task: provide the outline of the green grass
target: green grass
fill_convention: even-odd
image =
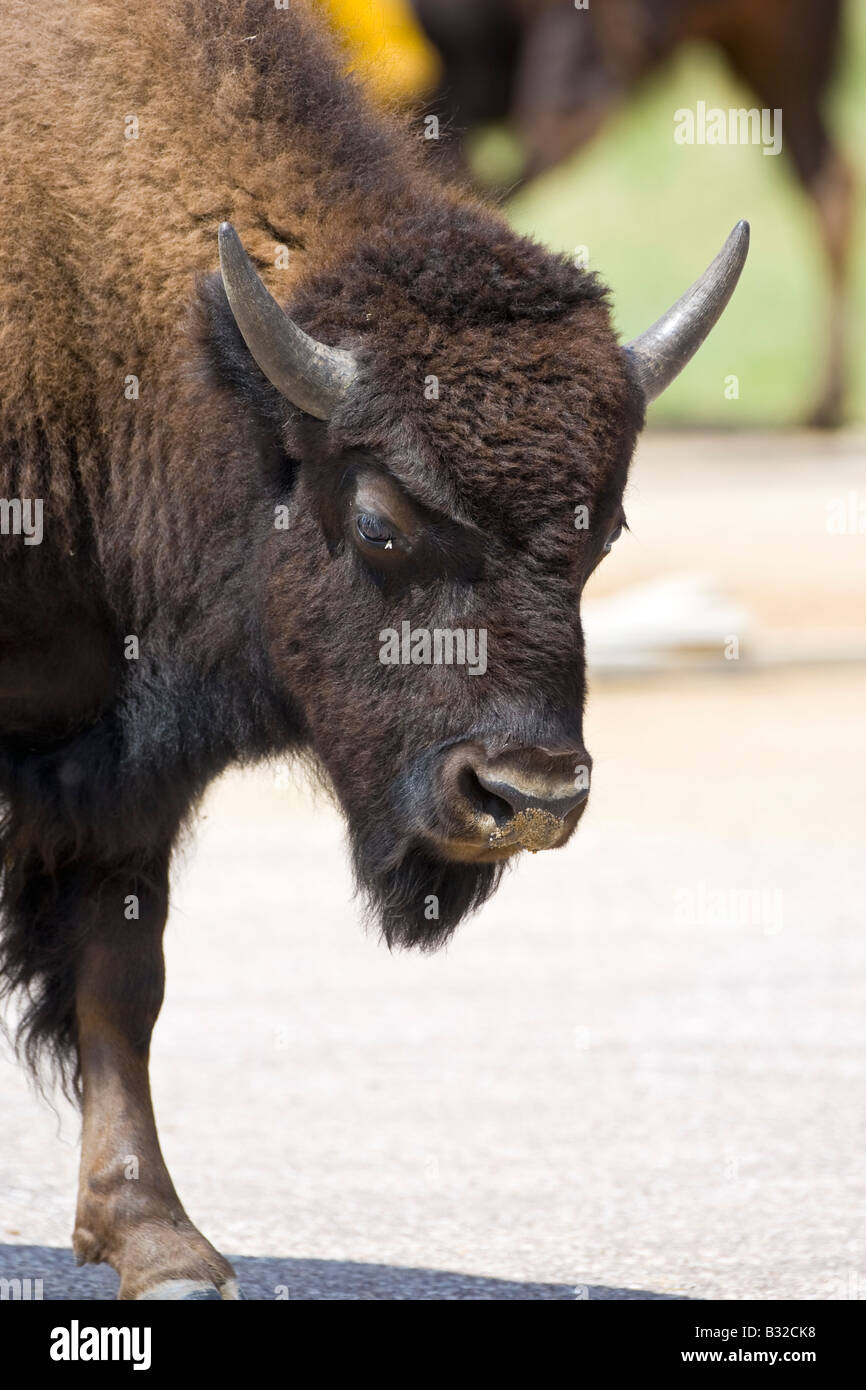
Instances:
[[[801,422],[819,387],[823,364],[826,278],[815,218],[785,155],[764,156],[759,146],[677,146],[673,139],[673,111],[700,101],[724,108],[756,105],[753,94],[738,86],[713,50],[693,46],[628,103],[589,148],[516,196],[507,210],[514,227],[561,251],[587,245],[591,265],[612,288],[618,329],[626,338],[648,326],[707,264],[736,220],[745,216],[753,226],[750,256],[737,292],[723,319],[691,366],[652,409],[652,419],[658,424],[781,425]],[[851,422],[866,422],[866,246],[859,231],[866,223],[866,112],[861,94],[866,86],[866,7],[849,6],[843,65],[831,102],[832,122],[860,179],[850,322],[850,383],[847,409]],[[501,133],[480,144],[478,158],[481,170],[508,163]],[[739,378],[740,400],[725,400],[723,379],[732,372]]]

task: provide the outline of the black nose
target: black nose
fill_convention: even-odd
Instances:
[[[494,768],[476,767],[472,769],[481,793],[480,810],[492,815],[497,824],[505,823],[519,813],[534,810],[543,811],[562,821],[588,797],[588,787],[578,785],[575,774],[568,777],[556,772],[539,773],[520,767],[505,768],[499,765]]]
[[[515,745],[507,735],[492,742],[469,740],[451,745],[439,763],[436,776],[438,810],[448,845],[460,851],[467,845],[509,853],[522,849],[534,851],[558,847],[567,841],[581,813],[580,808],[588,797],[591,760],[580,739],[566,739],[541,746]]]

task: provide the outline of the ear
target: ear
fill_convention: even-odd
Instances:
[[[271,427],[276,426],[281,432],[294,408],[267,379],[251,355],[237,325],[229,303],[220,273],[214,272],[197,277],[193,310],[192,333],[199,345],[205,369],[218,386],[231,389],[261,421]]]
[[[299,465],[298,457],[288,441],[295,432],[291,426],[304,418],[269,382],[252,357],[238,329],[227,299],[220,274],[214,273],[197,277],[191,327],[192,335],[199,347],[202,370],[217,387],[234,395],[245,412],[263,480],[275,496],[284,496],[294,485]]]

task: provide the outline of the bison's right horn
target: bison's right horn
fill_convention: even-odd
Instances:
[[[651,402],[667,388],[699,348],[720,317],[736,286],[747,255],[749,244],[749,224],[744,220],[736,224],[718,255],[703,274],[661,318],[625,349],[632,363],[646,401]]]
[[[281,309],[255,270],[233,226],[225,221],[219,228],[219,250],[222,279],[234,318],[252,356],[270,382],[297,407],[319,419],[326,420],[350,389],[357,375],[356,363],[351,353],[343,349],[326,346],[308,335]]]

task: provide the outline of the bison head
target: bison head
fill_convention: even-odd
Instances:
[[[301,716],[303,741],[325,768],[347,816],[359,884],[390,942],[433,946],[443,941],[463,915],[490,895],[506,860],[520,851],[560,847],[569,839],[586,807],[591,763],[581,734],[585,687],[580,602],[584,585],[624,528],[623,490],[645,406],[673,379],[700,345],[729,299],[745,259],[749,228],[740,222],[707,272],[647,333],[623,349],[612,332],[604,290],[592,275],[522,239],[470,206],[443,209],[441,227],[405,208],[394,213],[398,229],[373,233],[294,289],[290,316],[268,292],[229,223],[220,228],[222,357],[275,431],[286,467],[262,549],[262,607],[272,670]]]

